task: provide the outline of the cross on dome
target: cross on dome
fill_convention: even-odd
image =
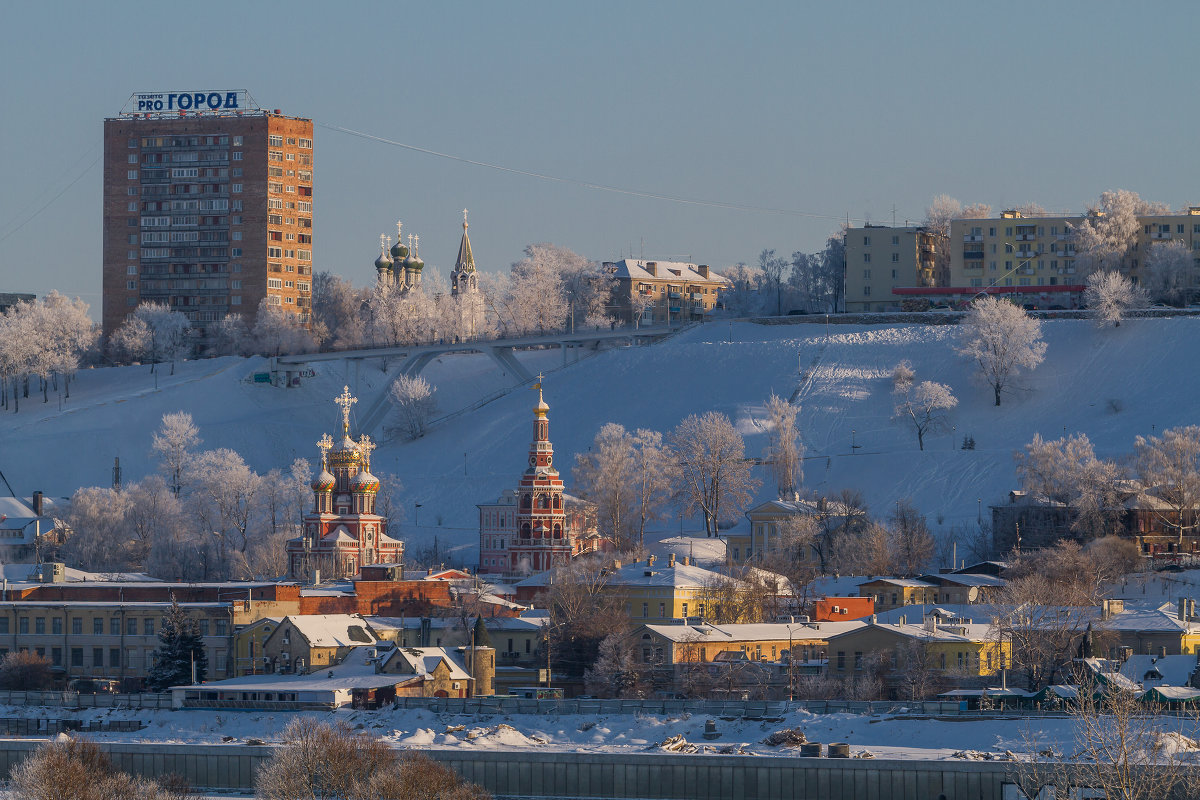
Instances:
[[[385,234],[381,234],[380,239],[381,251],[386,253],[388,245],[390,238]]]
[[[327,457],[328,451],[332,449],[333,445],[333,439],[326,433],[317,441],[316,445],[321,452],[321,457],[322,469],[326,468]]]
[[[402,221],[397,220],[396,224],[397,230],[397,241],[398,243],[402,242],[402,238],[401,234],[402,230]]]
[[[357,448],[361,454],[364,462],[364,469],[369,472],[370,466],[370,459],[371,453],[377,446],[367,434],[362,434],[359,440],[356,444]]]
[[[467,218],[468,210],[464,208],[462,214],[463,212],[463,226],[465,230],[468,226]]]
[[[349,432],[349,419],[351,406],[357,403],[357,398],[350,395],[348,386],[344,386],[343,394],[334,399],[335,404],[342,408],[344,434],[348,436]]]

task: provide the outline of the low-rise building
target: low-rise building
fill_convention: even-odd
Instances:
[[[300,673],[320,670],[341,662],[354,648],[375,643],[379,639],[371,630],[365,618],[359,615],[286,616],[262,644],[267,672]]]
[[[845,235],[845,312],[895,311],[903,310],[903,298],[893,290],[899,288],[946,286],[946,276],[938,276],[938,249],[945,244],[928,229],[918,226],[889,227],[869,224],[860,228],[847,228]]]
[[[732,282],[711,270],[709,266],[680,262],[623,259],[615,262],[604,262],[603,267],[618,282],[613,294],[613,314],[622,324],[664,324],[708,319],[716,308],[721,307],[721,293],[729,289]]]
[[[911,578],[881,577],[859,584],[859,597],[873,597],[876,613],[907,605],[918,605],[937,602],[938,586],[926,580]]]

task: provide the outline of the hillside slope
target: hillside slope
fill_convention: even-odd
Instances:
[[[1200,319],[1131,320],[1117,330],[1082,321],[1046,321],[1047,361],[996,409],[989,388],[972,380],[972,365],[953,353],[954,326],[858,326],[714,324],[697,327],[657,346],[615,349],[563,368],[558,350],[522,354],[530,368],[551,370],[544,381],[557,464],[569,481],[570,466],[605,422],[668,431],[688,414],[714,409],[728,414],[747,437],[747,452],[757,456],[766,444],[762,405],[771,392],[797,398],[806,457],[804,487],[833,493],[847,486],[862,490],[874,512],[883,516],[898,499],[911,498],[937,529],[975,520],[979,506],[1001,501],[1014,480],[1012,454],[1036,433],[1053,439],[1068,431],[1085,431],[1103,455],[1115,457],[1130,452],[1134,436],[1195,421],[1191,400],[1200,382],[1191,366],[1200,342]],[[80,485],[107,484],[114,456],[120,456],[126,480],[135,480],[153,467],[149,439],[163,413],[180,409],[192,412],[207,447],[232,447],[257,471],[287,466],[294,457],[315,458],[315,440],[339,422],[331,398],[348,382],[364,408],[387,381],[377,366],[322,365],[300,388],[281,389],[248,382],[265,360],[228,358],[180,364],[175,377],[160,373],[158,390],[146,366],[81,372],[63,409],[30,397],[19,414],[0,413],[0,468],[19,493],[68,494]],[[402,521],[403,534],[415,544],[432,540],[470,560],[476,541],[477,503],[491,500],[514,484],[526,460],[534,395],[522,388],[432,430],[415,443],[384,442],[374,456],[374,470],[395,473],[403,481],[402,506],[411,513],[419,502],[419,528]],[[948,383],[961,401],[952,418],[954,432],[927,437],[925,452],[919,452],[912,428],[892,421],[891,368],[902,359],[910,360],[919,379]],[[461,408],[512,382],[483,356],[444,356],[423,374],[437,386],[443,411]],[[975,451],[959,449],[963,435],[975,437]],[[677,517],[662,534],[679,530]],[[764,473],[763,499],[771,493]]]

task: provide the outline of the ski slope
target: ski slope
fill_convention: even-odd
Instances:
[[[570,485],[570,466],[607,421],[668,432],[686,415],[715,409],[729,415],[746,438],[748,455],[758,456],[767,443],[762,404],[773,391],[800,404],[806,490],[860,489],[874,513],[883,517],[898,499],[911,498],[936,531],[947,532],[954,523],[972,523],[1014,485],[1013,453],[1038,433],[1052,439],[1077,430],[1088,434],[1102,456],[1119,457],[1132,451],[1134,437],[1197,421],[1192,402],[1200,383],[1193,365],[1200,346],[1200,320],[1193,318],[1129,320],[1116,330],[1077,320],[1046,321],[1047,359],[995,408],[990,389],[973,378],[973,365],[954,353],[955,326],[710,323],[655,345],[612,349],[563,367],[560,350],[528,351],[518,356],[531,371],[543,370],[557,465]],[[125,481],[136,480],[155,467],[149,443],[163,413],[180,410],[191,412],[207,447],[233,447],[258,471],[287,467],[296,456],[316,461],[315,441],[341,422],[332,399],[346,383],[361,399],[356,409],[363,413],[389,380],[378,363],[325,362],[297,389],[251,383],[252,373],[268,368],[266,359],[221,358],[159,368],[158,385],[146,366],[85,370],[75,378],[70,400],[27,398],[18,413],[0,413],[0,468],[18,494],[68,495],[79,486],[108,484],[114,457],[120,457]],[[393,473],[402,481],[400,529],[412,547],[436,540],[454,558],[473,564],[477,535],[477,503],[490,501],[515,484],[526,462],[535,394],[522,386],[476,409],[456,416],[415,442],[383,441],[373,457],[373,471]],[[917,379],[947,383],[959,399],[949,432],[928,436],[922,453],[911,427],[892,420],[891,368],[903,358],[912,363]],[[514,383],[483,355],[443,356],[421,373],[435,385],[442,413],[464,408]],[[758,499],[769,499],[773,488],[764,468],[756,468],[764,482]],[[661,537],[679,534],[679,518],[662,523]],[[975,438],[976,450],[959,449],[964,434]],[[685,533],[697,530],[699,521],[684,520]]]

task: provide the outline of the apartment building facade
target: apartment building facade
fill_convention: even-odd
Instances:
[[[938,237],[925,228],[916,226],[895,227],[867,225],[860,228],[847,228],[845,235],[845,311],[850,312],[891,311],[903,310],[903,298],[893,291],[900,287],[932,287],[939,284],[937,272]]]
[[[617,287],[613,293],[613,316],[622,324],[666,324],[672,322],[697,321],[711,318],[713,311],[721,306],[721,293],[729,289],[731,282],[705,265],[677,262],[623,259],[616,262],[605,262],[602,267],[616,279]]]
[[[120,115],[104,120],[103,227],[103,328],[111,334],[141,302],[159,302],[186,315],[199,336],[228,314],[239,313],[252,324],[263,299],[307,323],[310,319],[313,258],[313,189],[314,161],[312,121],[256,107],[245,92],[135,95]]]

